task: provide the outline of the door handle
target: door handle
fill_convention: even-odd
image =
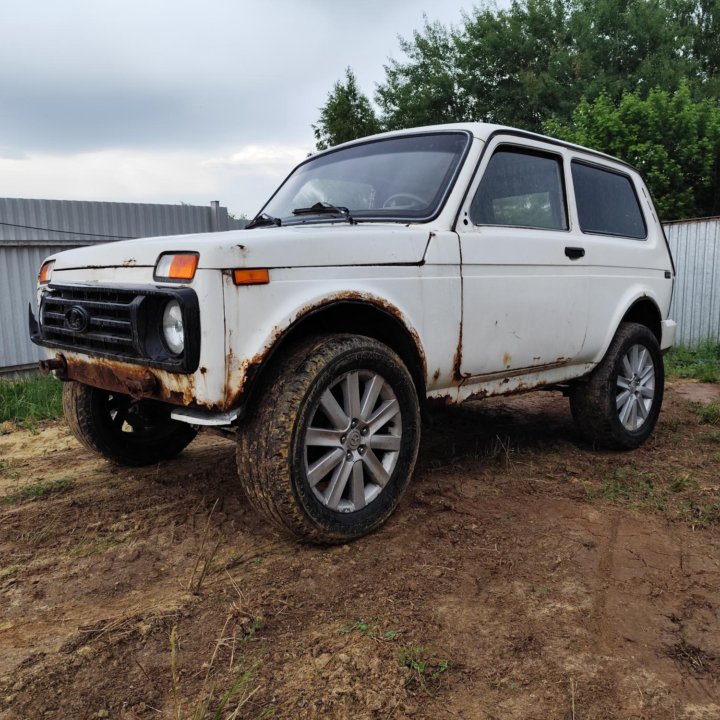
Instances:
[[[574,260],[584,257],[585,253],[585,249],[581,247],[565,247],[565,254],[569,259]]]

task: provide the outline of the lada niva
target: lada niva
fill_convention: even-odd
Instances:
[[[381,134],[315,153],[294,169],[245,230],[118,242],[62,252],[47,258],[39,274],[37,319],[30,313],[31,336],[47,353],[41,366],[64,381],[64,412],[74,434],[87,447],[116,463],[143,466],[177,456],[202,427],[222,428],[236,435],[239,479],[252,505],[275,525],[298,538],[318,542],[341,542],[374,530],[394,510],[413,473],[420,436],[420,411],[425,402],[450,403],[541,388],[563,389],[580,432],[594,445],[630,449],[639,446],[653,431],[663,400],[663,351],[672,345],[676,325],[668,316],[675,274],[671,255],[651,197],[638,171],[609,156],[539,135],[489,124],[454,124]]]

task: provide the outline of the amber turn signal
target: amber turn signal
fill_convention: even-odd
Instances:
[[[197,253],[168,253],[162,255],[158,260],[155,271],[155,279],[162,280],[171,280],[188,281],[193,279],[197,268],[199,257]]]
[[[246,285],[265,284],[269,283],[269,271],[265,268],[261,268],[257,269],[237,269],[233,270],[233,278],[235,285]]]
[[[39,284],[47,284],[50,280],[52,275],[52,271],[55,264],[54,260],[44,262],[39,272],[38,279]]]

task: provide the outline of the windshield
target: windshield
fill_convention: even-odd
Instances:
[[[263,209],[262,214],[289,224],[346,218],[354,220],[426,220],[435,216],[451,187],[470,137],[465,132],[410,135],[372,141],[339,150],[310,159],[296,168]],[[313,205],[319,211],[313,214]]]

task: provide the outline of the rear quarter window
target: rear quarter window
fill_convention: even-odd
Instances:
[[[575,160],[571,164],[574,187],[580,226],[583,233],[598,234],[643,239],[647,238],[647,228],[632,181],[628,175]]]

